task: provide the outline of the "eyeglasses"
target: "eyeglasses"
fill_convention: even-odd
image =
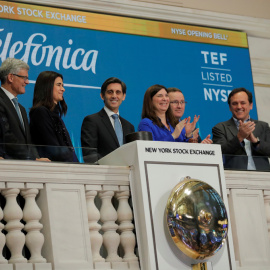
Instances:
[[[25,81],[29,80],[28,76],[24,76],[16,74],[11,74],[21,78],[25,79],[23,80]]]
[[[170,104],[177,105],[184,105],[188,102],[184,101],[179,101],[175,100],[175,101],[170,102]]]

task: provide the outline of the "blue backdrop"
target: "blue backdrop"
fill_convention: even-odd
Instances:
[[[45,70],[53,70],[63,74],[66,91],[64,95],[68,108],[68,112],[64,120],[76,146],[80,146],[80,132],[82,122],[85,116],[99,111],[103,106],[103,102],[100,98],[100,87],[107,78],[114,76],[119,78],[127,84],[127,96],[120,108],[120,114],[134,125],[136,130],[140,120],[143,97],[147,88],[154,84],[161,84],[167,87],[179,87],[183,92],[187,102],[185,116],[193,116],[198,113],[201,117],[199,121],[200,133],[203,138],[211,132],[211,128],[218,122],[228,120],[231,116],[227,102],[227,94],[236,87],[245,87],[254,93],[249,52],[248,48],[242,48],[157,38],[66,27],[0,19],[0,59],[2,63],[7,57],[21,58],[30,65],[29,78],[31,82],[27,87],[26,94],[19,97],[19,101],[29,112],[32,102],[34,83],[39,73]],[[252,118],[257,119],[256,103],[254,99],[254,106],[251,114]]]

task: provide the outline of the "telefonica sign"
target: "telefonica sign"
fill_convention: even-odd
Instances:
[[[20,58],[28,64],[29,59],[34,66],[39,66],[46,60],[45,66],[48,67],[54,66],[58,71],[60,68],[77,70],[82,69],[85,71],[90,71],[95,74],[96,72],[96,63],[98,55],[98,50],[89,50],[82,48],[72,48],[73,40],[69,39],[67,42],[68,47],[56,46],[50,45],[46,35],[41,33],[35,33],[30,36],[29,37],[26,42],[21,40],[17,41],[13,41],[13,32],[8,32],[4,38],[0,34],[0,51],[1,49],[0,57],[2,62],[8,57],[15,58],[17,54],[24,52],[24,55]],[[0,29],[0,33],[5,35],[5,29]]]

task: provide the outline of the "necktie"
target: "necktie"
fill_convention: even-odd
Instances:
[[[114,128],[119,142],[120,146],[123,145],[123,134],[122,129],[118,115],[119,114],[113,114],[112,117],[114,120]]]
[[[18,103],[18,98],[16,97],[12,99],[13,102],[15,106],[16,111],[20,120],[22,126],[24,129],[24,124],[21,113],[20,112],[19,106]]]

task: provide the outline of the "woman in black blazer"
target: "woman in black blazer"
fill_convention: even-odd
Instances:
[[[36,144],[40,155],[48,158],[53,161],[78,162],[69,134],[61,117],[67,113],[67,106],[64,99],[63,94],[65,91],[63,84],[63,76],[57,72],[51,71],[44,71],[39,74],[34,89],[33,107],[30,110],[30,130],[33,143]]]

